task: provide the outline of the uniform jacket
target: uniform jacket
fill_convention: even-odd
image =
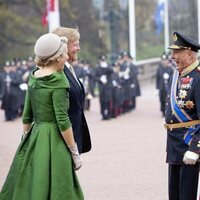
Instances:
[[[173,74],[173,70],[174,71],[172,67],[170,66],[163,66],[162,64],[158,67],[156,75],[156,88],[160,90],[160,91],[164,91],[162,90],[166,91],[168,87],[167,86],[167,85],[171,78]],[[168,75],[168,79],[165,79],[164,75],[166,74]]]
[[[69,69],[65,66],[64,71],[65,74],[69,82],[70,86],[69,97],[70,107],[68,112],[70,120],[72,124],[73,131],[75,140],[77,144],[79,151],[79,153],[84,153],[90,151],[91,147],[91,142],[90,135],[87,123],[85,116],[83,112],[84,106],[85,94],[83,86],[81,82],[79,80],[79,85],[72,74]]]
[[[97,66],[95,74],[96,76],[95,78],[98,83],[99,92],[99,96],[101,100],[101,101],[108,102],[112,100],[113,90],[112,77],[113,69],[109,66],[104,68],[99,65],[100,66]],[[106,83],[102,83],[102,81],[100,80],[102,76],[106,77]]]
[[[200,67],[198,61],[197,61],[185,69],[181,76],[180,75],[177,82],[176,93],[176,100],[179,108],[183,109],[185,113],[189,116],[189,121],[196,120],[200,119]],[[200,154],[200,130],[197,131],[191,139],[189,144],[184,143],[184,137],[188,132],[189,128],[176,128],[178,129],[167,130],[167,162],[171,164],[183,164],[183,159],[184,153],[188,150]],[[171,95],[170,90],[167,98],[165,119],[167,124],[179,123],[180,122],[177,118],[172,110],[170,99]]]
[[[15,72],[11,72],[7,74],[5,73],[3,73],[1,77],[1,84],[2,89],[1,93],[2,97],[2,103],[1,108],[6,110],[7,109],[17,110],[18,108],[18,99],[19,99],[18,95],[20,80],[19,76]],[[7,87],[6,80],[6,76],[9,75],[10,79],[10,85],[11,86]]]

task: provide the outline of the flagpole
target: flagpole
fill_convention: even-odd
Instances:
[[[60,21],[59,6],[59,0],[48,0],[49,4],[48,19],[49,28],[49,32],[51,32],[53,29],[58,27],[59,25],[60,27]]]
[[[164,0],[164,4],[165,2],[164,7],[164,35],[165,47],[165,51],[168,51],[169,43],[169,23],[168,8],[168,0]]]
[[[136,58],[136,36],[135,32],[136,34],[135,27],[135,0],[129,0],[129,44],[130,54],[135,60]]]

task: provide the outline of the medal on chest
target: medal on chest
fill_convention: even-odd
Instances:
[[[186,89],[186,90],[191,88],[192,82],[193,82],[193,78],[190,77],[189,76],[181,78],[180,82],[179,83],[179,89]]]

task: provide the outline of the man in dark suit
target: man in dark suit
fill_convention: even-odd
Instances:
[[[84,109],[85,92],[82,84],[76,76],[76,75],[71,64],[75,61],[77,60],[77,53],[80,49],[79,43],[80,35],[77,29],[71,28],[61,27],[59,27],[52,31],[52,33],[56,34],[61,37],[62,36],[67,37],[68,39],[68,54],[69,58],[67,63],[65,63],[65,66],[64,71],[68,80],[70,85],[69,98],[70,104],[69,113],[69,117],[72,124],[73,131],[75,140],[77,144],[79,151],[79,153],[84,153],[90,151],[91,147],[91,142],[90,135],[86,119],[83,111]]]
[[[173,50],[172,53],[171,58],[176,64],[176,69],[174,73],[171,85],[171,89],[167,98],[165,118],[166,122],[165,127],[167,130],[167,162],[169,165],[169,200],[196,200],[197,196],[199,169],[200,139],[200,89],[200,66],[197,53],[200,48],[199,44],[191,38],[182,34],[175,32],[173,36],[174,43],[168,48]]]

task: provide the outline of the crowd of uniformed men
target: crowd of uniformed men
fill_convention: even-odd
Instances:
[[[128,52],[122,52],[110,63],[105,55],[100,56],[96,66],[92,66],[89,61],[85,60],[73,63],[76,75],[83,84],[85,88],[86,99],[85,102],[85,110],[90,110],[90,103],[92,98],[98,96],[100,104],[100,112],[103,120],[107,120],[121,115],[134,109],[136,105],[136,97],[141,96],[140,88],[137,76],[138,72],[137,66],[133,65],[133,59]],[[10,121],[14,120],[22,114],[27,86],[28,79],[31,72],[35,67],[34,60],[31,56],[26,60],[16,59],[12,61],[6,61],[0,73],[0,91],[1,109],[3,109],[5,114],[5,120]]]

